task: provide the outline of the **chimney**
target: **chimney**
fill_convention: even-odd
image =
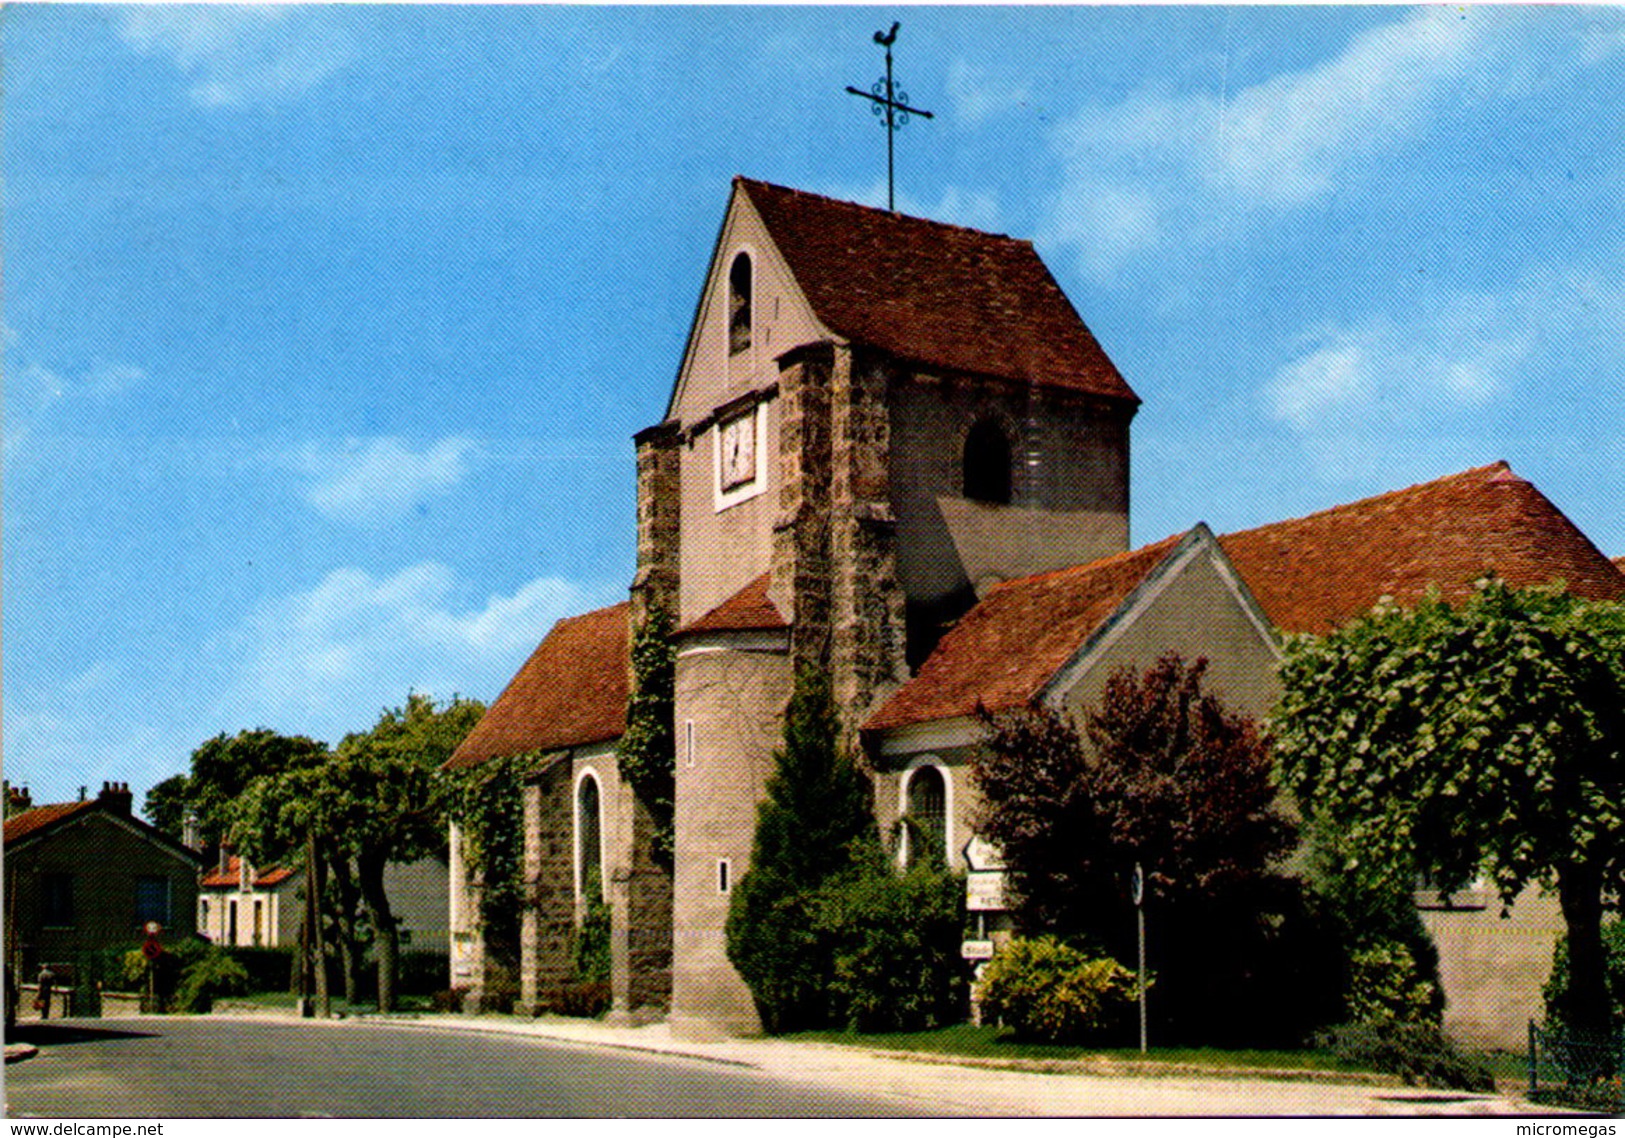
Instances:
[[[27,786],[18,787],[6,785],[6,801],[4,811],[6,817],[25,812],[33,808],[31,796]]]
[[[181,838],[183,846],[195,852],[201,850],[200,820],[195,810],[189,808],[183,817]]]
[[[98,799],[110,812],[126,816],[131,814],[133,797],[127,783],[117,782],[104,782],[101,790],[98,795]]]
[[[218,847],[218,859],[217,870],[219,875],[223,876],[228,872],[229,864],[229,846],[223,835]]]

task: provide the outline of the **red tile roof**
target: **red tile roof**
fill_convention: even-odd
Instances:
[[[1139,403],[1029,242],[902,215],[737,177],[819,319],[837,335],[928,366],[1074,390]]]
[[[1625,556],[1612,558],[1612,563],[1623,573],[1625,573]]]
[[[207,888],[237,888],[239,884],[241,861],[239,856],[229,856],[225,873],[220,872],[218,865],[201,879],[200,886]],[[253,883],[253,888],[271,888],[286,881],[294,875],[294,871],[284,867],[275,866],[256,870]]]
[[[678,630],[678,635],[705,632],[770,630],[788,628],[789,623],[767,594],[772,574],[764,573],[747,585],[732,597],[696,620]]]
[[[896,693],[863,725],[866,731],[883,730],[921,722],[969,716],[981,705],[993,712],[1029,704],[1093,634],[1182,540],[1184,535],[1175,535],[1149,546],[1079,566],[1013,580],[997,585],[945,635],[914,677]]]
[[[1544,495],[1501,462],[1310,515],[1220,537],[1220,545],[1273,625],[1286,632],[1326,633],[1369,610],[1384,597],[1411,604],[1434,585],[1447,600],[1461,600],[1490,572],[1519,587],[1562,580],[1578,597],[1625,601],[1625,576]],[[972,715],[979,701],[993,711],[1029,703],[1180,539],[1174,538],[1086,565],[1002,583],[996,587],[947,634],[918,672],[864,725],[867,731]]]
[[[1492,572],[1518,588],[1561,579],[1574,594],[1589,599],[1625,599],[1625,578],[1540,491],[1501,462],[1330,509],[1315,514],[1220,537],[1221,545],[1270,620],[1284,632],[1325,634],[1366,611],[1386,595],[1401,604],[1414,603],[1432,584],[1449,601],[1469,595],[1476,581]]]
[[[3,842],[9,845],[48,826],[88,810],[96,809],[99,804],[98,799],[91,798],[80,801],[42,805],[10,817],[4,821]]]
[[[617,738],[624,730],[629,687],[629,606],[626,602],[558,622],[447,762],[446,769],[466,768],[492,758],[578,746]]]

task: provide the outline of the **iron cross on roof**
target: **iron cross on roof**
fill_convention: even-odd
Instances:
[[[876,82],[869,93],[850,86],[845,91],[871,101],[873,113],[881,118],[887,133],[888,184],[888,209],[895,213],[894,180],[894,133],[906,123],[911,115],[919,115],[928,119],[935,117],[929,111],[910,106],[906,92],[894,85],[891,46],[895,41],[900,24],[894,21],[889,32],[875,32],[874,41],[885,47],[886,72],[884,78]]]

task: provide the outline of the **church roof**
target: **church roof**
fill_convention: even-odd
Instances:
[[[864,731],[879,731],[911,724],[974,715],[979,706],[995,712],[1029,704],[1090,637],[1176,547],[1184,535],[1175,535],[1148,546],[1082,565],[1004,582],[994,586],[943,638],[915,675],[864,724]]]
[[[1533,485],[1514,474],[1505,461],[1296,518],[1220,537],[1220,543],[1273,625],[1286,632],[1319,634],[1331,631],[1388,597],[1401,604],[1415,603],[1433,585],[1445,600],[1458,601],[1470,594],[1476,581],[1492,573],[1516,588],[1560,580],[1577,596],[1594,600],[1625,599],[1625,576]]]
[[[1301,517],[1223,536],[1217,542],[1271,624],[1283,632],[1325,634],[1369,610],[1386,596],[1401,604],[1415,603],[1431,585],[1447,600],[1458,601],[1471,594],[1476,582],[1492,572],[1516,588],[1561,580],[1574,595],[1593,600],[1625,600],[1625,574],[1536,488],[1500,462]],[[1030,703],[1180,541],[1178,536],[1089,564],[1005,582],[995,587],[950,630],[920,669],[864,726],[869,731],[973,715],[979,703],[992,712]]]
[[[1073,390],[1115,399],[1139,401],[1057,284],[1030,242],[894,213],[738,177],[736,183],[754,207],[819,320],[836,335],[927,366]]]
[[[789,623],[767,594],[772,574],[764,573],[720,605],[678,630],[678,635],[706,632],[770,630],[788,628]]]
[[[623,603],[558,621],[445,765],[446,769],[466,768],[493,758],[579,746],[614,739],[624,732],[629,689],[629,604]]]

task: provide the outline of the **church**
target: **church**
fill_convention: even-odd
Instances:
[[[1430,586],[1458,598],[1489,571],[1518,586],[1560,580],[1585,598],[1625,600],[1625,576],[1533,486],[1501,462],[1254,530],[1218,536],[1202,524],[1139,549],[1129,549],[1129,433],[1140,402],[1029,243],[736,177],[668,404],[660,420],[636,435],[637,563],[626,602],[556,623],[448,763],[453,768],[528,755],[519,1008],[546,1011],[571,975],[573,933],[591,904],[610,910],[612,1015],[631,1021],[668,1017],[673,1033],[699,1038],[760,1030],[750,993],[727,959],[724,929],[733,885],[748,870],[756,817],[798,668],[827,669],[844,736],[872,777],[877,822],[899,837],[898,859],[934,858],[964,869],[977,803],[966,762],[980,741],[977,708],[1088,707],[1118,665],[1146,666],[1169,649],[1209,659],[1208,682],[1232,708],[1262,718],[1273,704],[1282,634],[1330,631],[1380,600],[1414,601]],[[1553,900],[1529,896],[1502,922],[1488,897],[1433,899],[1425,918],[1439,943],[1449,1029],[1487,1042],[1517,1031],[1536,1009],[1560,921]],[[669,863],[655,853],[653,816],[617,771],[617,743],[627,724],[633,631],[658,607],[675,626],[675,849]],[[453,981],[477,1002],[487,978],[474,881],[465,872],[453,832]]]

